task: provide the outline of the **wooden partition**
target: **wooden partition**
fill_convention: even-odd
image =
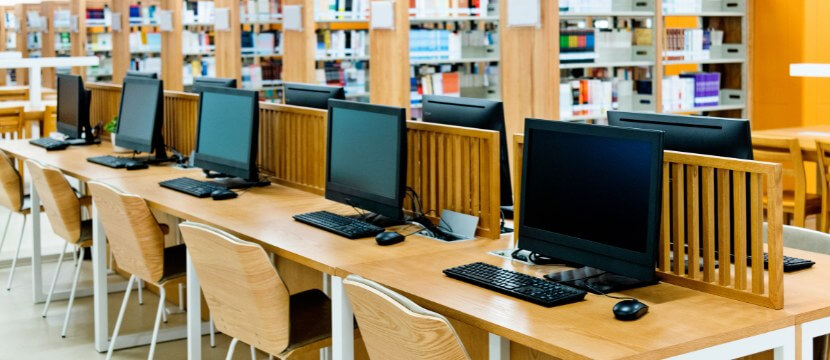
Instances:
[[[273,181],[314,193],[324,194],[325,179],[327,111],[309,108],[269,103],[260,103],[260,134],[259,159],[261,171],[271,176]]]
[[[478,235],[495,239],[500,237],[500,186],[499,137],[498,132],[422,122],[408,121],[407,126],[407,185],[415,190],[420,196],[424,212],[434,211],[430,215],[435,221],[440,215],[441,210],[446,209],[479,217]],[[407,209],[412,210],[407,202]]]
[[[774,309],[782,309],[784,304],[783,267],[783,247],[782,166],[778,164],[685,153],[665,151],[663,165],[661,227],[658,248],[657,275],[665,282]],[[516,161],[516,190],[521,188],[522,153],[524,136],[516,134],[514,138],[514,157]],[[762,225],[765,213],[768,226],[766,250],[769,255],[769,268],[766,272],[762,261],[747,262],[747,254],[754,259],[761,259],[765,248]],[[521,197],[517,191],[514,198],[517,220]],[[688,264],[701,264],[687,267],[684,262],[673,259],[688,259]],[[730,252],[734,252],[734,264],[730,258]]]
[[[94,128],[98,125],[102,126],[118,115],[120,103],[121,90],[121,86],[117,85],[100,83],[86,83],[86,88],[91,91],[90,114],[90,125]]]
[[[170,146],[187,157],[195,147],[196,141],[196,130],[198,115],[198,104],[199,96],[195,94],[176,91],[164,91],[164,115],[163,134],[166,145]]]

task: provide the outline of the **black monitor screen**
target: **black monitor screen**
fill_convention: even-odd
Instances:
[[[382,171],[393,169],[398,160],[399,143],[396,135],[398,126],[396,116],[374,113],[369,113],[356,110],[340,108],[334,108],[332,127],[331,152],[331,166],[330,181],[341,185],[377,195],[386,198],[394,198],[398,189],[397,183],[398,179],[394,171]]]
[[[148,147],[152,146],[158,107],[162,106],[160,97],[161,81],[155,80],[134,78],[125,80],[123,87],[121,106],[119,114],[117,137],[135,144],[141,144]],[[142,149],[134,149],[142,151]]]
[[[77,76],[66,76],[62,75],[58,77],[58,92],[57,121],[62,124],[68,125],[72,127],[77,127],[84,95],[82,85],[81,78]],[[65,134],[71,136],[79,136],[76,134]]]
[[[258,96],[257,92],[228,88],[211,87],[203,89],[200,98],[199,116],[195,162],[196,166],[253,181],[256,177],[256,160],[258,125]]]
[[[654,265],[659,227],[660,192],[662,177],[662,132],[528,119],[525,134],[519,247],[550,256],[638,279],[649,280],[654,277]]]

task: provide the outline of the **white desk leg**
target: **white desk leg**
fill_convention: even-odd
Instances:
[[[830,318],[824,318],[801,324],[801,358],[807,360],[813,359],[813,339],[816,337],[822,336],[830,334]]]
[[[33,293],[34,303],[40,303],[45,302],[45,295],[42,288],[42,270],[41,247],[41,221],[40,200],[33,181],[30,185],[31,206],[32,242],[33,240],[32,261],[32,269]]]
[[[191,257],[188,250],[187,255],[186,266],[187,274],[186,278],[187,284],[187,292],[186,296],[187,306],[187,311],[186,315],[187,321],[187,348],[189,360],[197,360],[201,359],[201,339],[202,331],[200,285]]]
[[[332,295],[331,290],[331,276],[326,273],[322,273],[322,288],[323,292],[331,298]],[[328,347],[320,349],[320,360],[332,360],[332,351],[331,347]],[[273,255],[273,253],[270,254]]]
[[[103,352],[108,350],[109,336],[108,313],[108,301],[107,266],[106,237],[100,217],[100,214],[94,201],[93,202],[92,218],[93,220],[93,238],[92,251],[93,273],[94,335],[94,346],[97,351]]]
[[[353,310],[343,288],[343,278],[336,276],[331,276],[332,299],[332,351],[334,360],[352,360],[354,357],[354,327]]]
[[[510,340],[506,338],[490,333],[488,334],[489,348],[489,360],[510,360]]]
[[[38,65],[29,69],[29,101],[32,106],[36,106],[40,105],[42,97],[42,90],[41,69]]]
[[[719,345],[670,358],[671,360],[690,359],[732,359],[750,355],[769,350],[773,350],[775,360],[795,360],[795,351],[796,343],[794,326],[785,328]]]

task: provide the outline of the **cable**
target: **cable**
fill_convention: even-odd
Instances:
[[[600,295],[619,300],[630,300],[639,301],[638,299],[631,297],[622,297],[610,295],[603,292],[591,286],[586,282],[584,282],[583,285]]]

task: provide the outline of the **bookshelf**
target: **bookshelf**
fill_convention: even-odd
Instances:
[[[41,3],[42,13],[45,19],[46,29],[43,37],[42,56],[47,57],[62,57],[69,56],[71,51],[69,30],[70,20],[69,1],[45,1]],[[42,68],[43,87],[56,88],[56,73],[69,73],[71,68]]]
[[[259,91],[261,100],[274,101],[281,98],[283,59],[283,52],[286,34],[282,30],[282,1],[270,0],[242,0],[239,5],[240,11],[241,34],[242,87]],[[299,47],[293,49],[299,51]]]
[[[18,33],[19,35],[21,24],[14,6],[7,6],[2,8],[3,27],[3,35],[2,40],[5,51],[20,51],[24,57],[26,52],[20,49]],[[20,72],[16,69],[12,69],[8,70],[0,70],[0,74],[4,83],[11,85],[12,84],[19,84],[19,76]]]
[[[164,65],[172,67],[171,71],[176,72],[180,71],[182,87],[186,88],[192,86],[194,78],[204,76],[216,77],[216,33],[214,29],[214,12],[216,4],[211,1],[188,1],[180,2],[179,6],[174,2],[170,2],[168,7],[164,2],[173,0],[162,0],[163,7],[173,9],[174,29],[171,33],[163,32],[163,43],[169,34],[169,41],[173,44],[177,36],[181,33],[181,61],[181,70],[177,70],[179,63],[177,62],[168,64],[165,59]],[[168,49],[168,45],[163,44],[164,50],[162,54],[163,59],[171,58],[177,54],[180,48],[171,44],[172,49]],[[176,22],[180,20],[181,26]]]
[[[349,3],[324,0],[316,3],[315,14],[316,27],[314,44],[315,48],[314,56],[315,68],[314,82],[324,84],[344,87],[347,100],[370,101],[369,85],[370,41],[368,18],[369,14],[369,1],[353,1]],[[342,3],[343,8],[337,7]]]
[[[0,52],[6,51],[6,30],[5,9],[3,6],[0,6]],[[0,86],[6,85],[6,70],[0,70]]]
[[[123,77],[129,64],[129,54],[128,41],[118,36],[113,36],[112,26],[112,3],[108,0],[71,0],[71,33],[70,40],[72,48],[72,56],[98,56],[101,63],[97,66],[87,67],[84,72],[82,67],[72,72],[83,73],[86,82],[113,82],[116,76]],[[112,51],[117,48],[120,51]]]

